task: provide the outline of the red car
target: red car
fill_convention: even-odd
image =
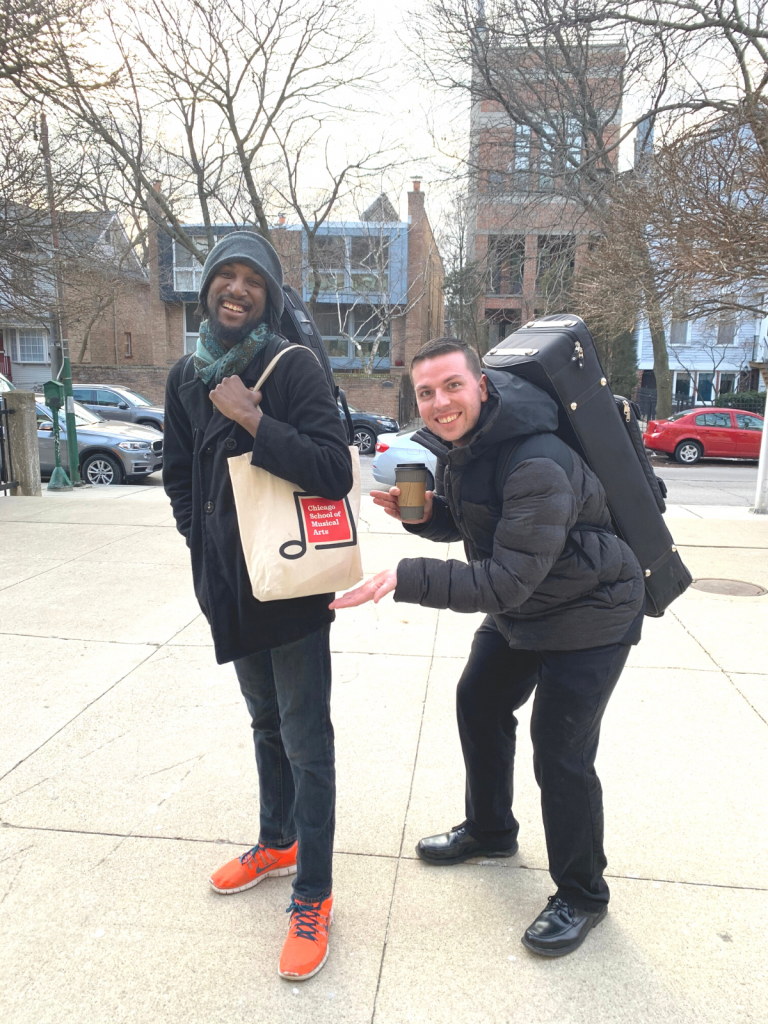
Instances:
[[[643,438],[645,447],[653,452],[663,453],[686,466],[694,464],[704,457],[758,459],[764,418],[758,414],[737,409],[703,408],[699,407],[675,414],[670,420],[650,420]]]

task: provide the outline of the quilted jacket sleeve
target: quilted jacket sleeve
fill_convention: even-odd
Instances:
[[[504,485],[502,514],[495,531],[492,558],[482,561],[464,562],[426,558],[404,559],[398,564],[395,600],[463,612],[503,613],[517,608],[526,601],[547,575],[563,550],[570,530],[577,520],[577,502],[567,475],[561,467],[551,460],[538,458],[522,462],[512,470]]]

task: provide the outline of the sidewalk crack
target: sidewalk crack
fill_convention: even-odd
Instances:
[[[385,929],[384,938],[371,1016],[371,1024],[375,1023],[378,999],[387,949],[392,915],[399,874],[400,865],[403,859],[403,850],[408,822],[409,813],[418,761],[431,673],[434,661],[438,628],[442,612],[438,611],[435,621],[434,631],[429,659],[416,747],[400,842]]]

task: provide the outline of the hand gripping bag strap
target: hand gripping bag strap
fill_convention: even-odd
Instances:
[[[360,581],[363,576],[357,528],[360,500],[359,451],[352,445],[353,487],[345,498],[335,501],[307,495],[293,484],[251,463],[251,452],[228,459],[242,548],[254,595],[260,601],[283,600],[348,589]],[[306,347],[294,344],[280,349],[267,365],[252,390],[261,389],[279,361],[290,349]],[[343,527],[345,523],[348,532],[338,537],[333,536],[333,526]],[[304,522],[305,516],[314,517],[316,523]],[[340,521],[329,525],[331,519]]]

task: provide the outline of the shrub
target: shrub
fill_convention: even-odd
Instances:
[[[748,391],[744,392],[729,392],[718,396],[714,402],[714,406],[725,408],[736,408],[764,415],[766,402],[766,392]]]

